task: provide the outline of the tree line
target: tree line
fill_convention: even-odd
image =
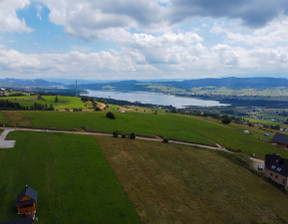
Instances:
[[[49,105],[45,104],[34,103],[33,105],[29,106],[24,106],[20,104],[15,102],[11,102],[7,100],[0,100],[0,109],[3,110],[54,110],[54,108],[52,104]]]

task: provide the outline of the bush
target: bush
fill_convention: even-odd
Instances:
[[[111,112],[107,112],[106,115],[106,117],[111,119],[115,119],[115,115]]]
[[[169,139],[168,138],[164,138],[163,141],[163,143],[168,143],[169,141]]]
[[[124,134],[121,135],[122,138],[126,138],[126,135]]]
[[[119,134],[118,131],[113,131],[113,137],[116,138],[117,138]]]
[[[232,119],[228,117],[226,117],[221,120],[223,124],[227,124],[231,123]]]
[[[129,138],[131,139],[135,139],[136,137],[134,133],[133,132],[131,133]]]

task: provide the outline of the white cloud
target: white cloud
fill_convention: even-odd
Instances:
[[[38,0],[40,1],[49,8],[50,12],[49,17],[50,21],[58,25],[64,26],[65,32],[72,36],[91,41],[99,38],[98,32],[103,30],[119,28],[130,29],[130,28],[143,29],[155,29],[159,30],[165,23],[168,24],[165,12],[168,8],[160,6],[155,0],[117,0],[95,1],[81,0],[83,1],[73,0]]]
[[[217,33],[223,33],[226,37],[226,42],[230,44],[242,44],[247,45],[250,47],[260,46],[260,47],[264,46],[268,47],[288,45],[288,28],[287,30],[288,24],[288,17],[281,16],[272,21],[265,26],[258,29],[253,30],[237,26],[233,26],[224,28],[224,26],[216,24],[210,32]]]
[[[19,19],[17,16],[17,10],[23,9],[31,4],[29,0],[1,0],[0,3],[0,13],[1,17],[0,24],[0,31],[5,32],[31,32],[32,30],[31,28],[27,27],[24,19]]]
[[[37,11],[36,15],[41,21],[42,19],[42,15],[41,15],[43,8],[43,6],[39,4],[37,4],[36,7],[36,11]]]

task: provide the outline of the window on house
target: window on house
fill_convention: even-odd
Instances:
[[[270,173],[270,176],[273,176],[273,173]]]
[[[286,179],[283,179],[283,183],[282,181],[283,185],[285,185],[286,181]]]
[[[275,175],[276,178],[278,178],[278,175]]]

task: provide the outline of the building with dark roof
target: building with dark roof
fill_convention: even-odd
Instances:
[[[24,214],[25,216],[29,216],[34,217],[34,215],[36,212],[36,206],[38,194],[38,192],[31,188],[26,185],[26,186],[22,192],[18,194],[15,204],[16,208],[17,206],[18,214]]]
[[[288,135],[283,134],[279,133],[276,133],[274,137],[272,138],[271,142],[279,146],[279,147],[288,148]]]
[[[265,170],[264,172],[266,177],[270,179],[278,184],[282,185],[287,191],[288,189],[288,159],[283,158],[276,154],[266,154],[265,159]]]
[[[25,217],[27,218],[23,218],[9,221],[3,222],[0,223],[1,224],[33,224],[33,219],[30,217]]]

